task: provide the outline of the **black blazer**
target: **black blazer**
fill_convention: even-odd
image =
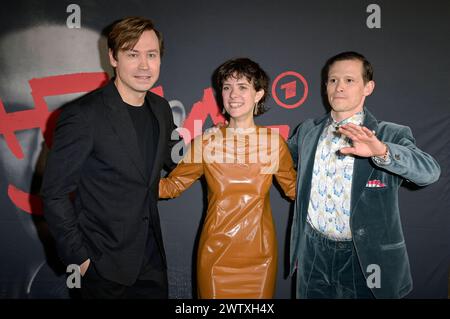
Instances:
[[[164,164],[171,168],[174,164],[170,157],[171,148],[177,141],[171,141],[171,134],[175,127],[170,107],[166,100],[150,92],[146,96],[146,100],[150,106],[159,124],[159,139],[151,176],[146,176],[143,159],[139,150],[137,138],[133,123],[112,80],[107,85],[63,107],[55,130],[53,146],[48,159],[41,192],[44,204],[44,215],[48,223],[50,231],[56,240],[58,251],[65,264],[80,264],[90,258],[99,274],[105,278],[126,285],[133,284],[139,274],[143,259],[149,226],[152,227],[165,267],[166,261],[157,206],[160,173]],[[75,192],[74,200],[69,199],[69,194]]]

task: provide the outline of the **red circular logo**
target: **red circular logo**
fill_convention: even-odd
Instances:
[[[306,79],[300,74],[296,72],[292,71],[286,71],[277,76],[272,85],[272,95],[276,103],[281,106],[288,109],[292,109],[297,107],[304,103],[307,97],[308,93],[308,85]],[[285,102],[281,100],[277,93],[278,86],[284,93],[284,97],[282,98]],[[300,99],[298,99],[300,95],[298,92],[300,87],[299,82],[303,85],[303,93]],[[293,101],[289,104],[288,100]],[[289,81],[290,77],[292,79]],[[296,97],[297,99],[293,99]]]

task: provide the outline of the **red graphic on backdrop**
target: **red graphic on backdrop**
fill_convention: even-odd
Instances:
[[[60,110],[50,111],[44,97],[76,93],[90,92],[105,85],[109,79],[106,72],[94,72],[52,76],[43,78],[31,79],[29,82],[35,107],[29,110],[7,113],[0,98],[0,131],[12,153],[20,160],[24,158],[24,153],[14,132],[24,130],[38,128],[42,131],[46,145],[51,149],[53,138],[53,133]],[[215,99],[212,88],[206,88],[203,94],[202,100],[195,103],[183,124],[184,129],[189,130],[191,140],[200,134],[203,130],[195,131],[193,122],[200,120],[203,126],[209,115],[215,125],[225,120]],[[10,199],[20,209],[30,214],[37,215],[43,215],[42,201],[38,195],[28,193],[10,184],[7,191]],[[287,139],[289,132],[289,125],[275,125],[267,127],[277,128],[282,136]],[[163,97],[164,93],[161,85],[150,90]]]
[[[41,198],[37,195],[30,194],[23,191],[11,184],[9,184],[8,189],[8,196],[17,207],[26,212],[35,215],[43,215],[43,206]]]
[[[225,119],[219,107],[216,102],[212,88],[208,88],[204,90],[202,100],[194,104],[189,114],[184,121],[183,127],[190,131],[190,136],[191,140],[203,132],[194,129],[194,121],[202,120],[202,127],[209,115],[214,125],[220,123],[224,123]],[[185,138],[185,136],[182,137]]]
[[[282,88],[285,92],[285,99],[289,99],[296,96],[297,83],[296,81],[292,81],[281,85],[281,90]]]
[[[107,73],[101,72],[96,73],[84,73],[54,76],[37,79],[31,79],[29,82],[33,99],[35,105],[34,109],[16,112],[6,113],[2,102],[0,99],[0,134],[3,134],[6,142],[11,151],[18,159],[22,159],[24,156],[22,149],[15,134],[16,131],[31,129],[36,128],[40,128],[43,133],[46,144],[50,149],[51,145],[53,132],[59,111],[50,112],[44,97],[83,92],[88,92],[105,84],[108,79]]]
[[[36,128],[40,128],[43,134],[46,145],[51,148],[53,137],[53,133],[60,110],[50,111],[44,97],[75,93],[89,92],[106,84],[108,77],[107,73],[103,72],[96,72],[94,73],[84,73],[54,76],[35,79],[31,79],[29,82],[34,103],[34,109],[16,112],[6,113],[2,102],[0,99],[0,134],[3,134],[6,143],[13,154],[19,159],[24,159],[24,154],[15,133],[17,131]],[[39,196],[27,193],[10,184],[8,187],[8,196],[16,206],[28,213],[38,215],[42,215],[42,203]]]
[[[292,71],[288,71],[283,73],[276,77],[272,85],[272,95],[276,103],[281,106],[288,109],[292,109],[297,107],[303,104],[307,98],[308,92],[308,85],[306,79],[299,73]],[[286,102],[282,101],[278,95],[277,92],[278,83],[282,80],[286,78],[291,78],[293,76],[294,80],[280,85],[280,88],[285,92],[283,100]],[[303,86],[303,91],[301,97],[298,101],[295,98],[292,102],[288,101],[288,100],[301,95],[296,92]],[[301,83],[303,85],[298,85],[297,83]]]

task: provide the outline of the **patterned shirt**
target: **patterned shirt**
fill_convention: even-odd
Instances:
[[[336,240],[350,240],[352,236],[350,228],[350,211],[354,156],[352,155],[343,155],[339,153],[339,150],[344,147],[350,146],[350,141],[345,135],[337,133],[336,129],[341,126],[347,123],[353,123],[357,125],[362,125],[364,117],[364,112],[359,112],[340,122],[336,122],[330,117],[320,137],[315,155],[310,197],[307,220],[314,228],[329,238]]]

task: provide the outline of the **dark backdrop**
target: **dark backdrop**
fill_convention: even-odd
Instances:
[[[0,15],[0,151],[0,298],[67,298],[71,295],[65,286],[64,268],[55,256],[54,246],[43,218],[38,192],[47,150],[56,113],[49,113],[63,104],[100,85],[111,72],[106,57],[106,47],[100,32],[110,23],[127,15],[141,15],[152,19],[164,35],[166,47],[158,89],[170,102],[178,125],[191,127],[194,119],[203,119],[203,130],[220,119],[210,94],[212,71],[231,57],[247,56],[261,64],[273,80],[279,77],[268,105],[272,109],[257,120],[260,125],[285,125],[285,134],[306,118],[321,116],[325,111],[320,94],[320,72],[327,58],[342,51],[353,50],[363,53],[374,64],[376,87],[373,95],[365,102],[377,118],[410,126],[417,140],[418,146],[435,157],[441,165],[442,175],[438,182],[426,188],[402,187],[400,201],[403,225],[413,274],[414,289],[408,298],[446,298],[450,250],[449,213],[450,111],[449,107],[450,1],[391,1],[339,0],[217,1],[179,0],[77,1],[80,11],[80,28],[69,28],[67,22],[76,22],[66,10],[71,1],[32,1],[16,0],[2,3]],[[192,267],[195,263],[195,249],[205,209],[204,187],[198,182],[178,199],[160,202],[160,213],[168,261],[171,298],[191,298],[195,293]],[[279,245],[279,267],[275,298],[292,298],[292,280],[286,277],[287,245],[290,223],[291,206],[273,187],[271,197]],[[380,15],[368,6],[373,3],[378,5]]]

